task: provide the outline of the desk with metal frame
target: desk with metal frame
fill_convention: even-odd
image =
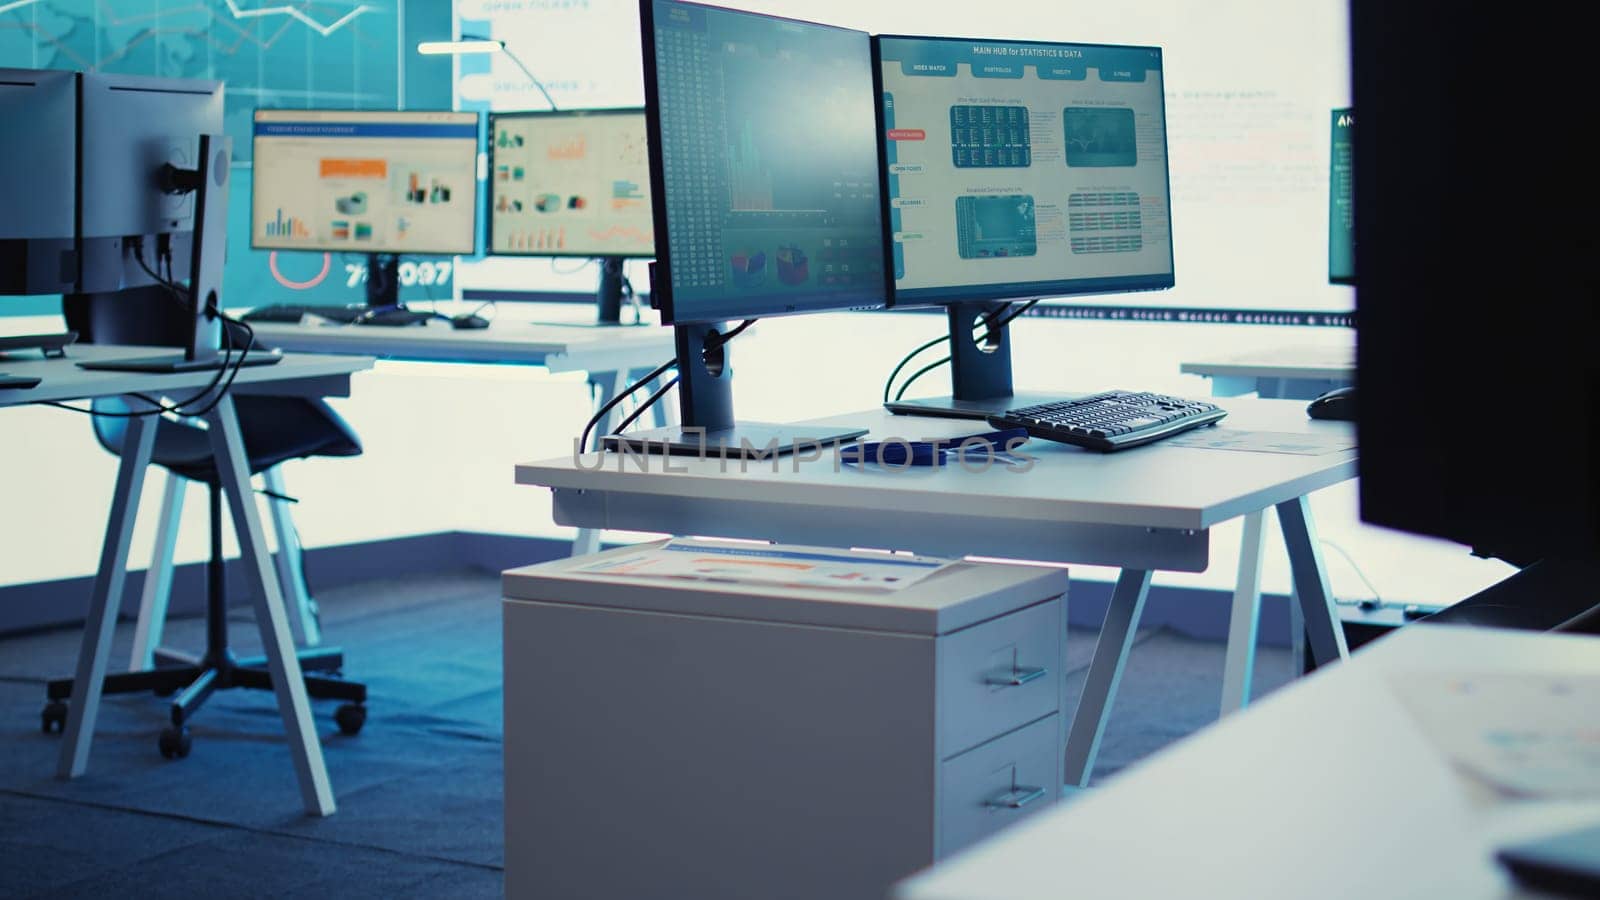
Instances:
[[[255,611],[278,705],[284,724],[306,811],[313,815],[330,815],[336,808],[311,713],[282,595],[252,493],[248,466],[232,394],[322,397],[349,395],[350,374],[372,367],[371,359],[290,354],[275,365],[241,369],[231,392],[204,415],[255,604]],[[86,769],[117,612],[123,592],[133,528],[156,431],[152,417],[132,417],[118,469],[107,528],[80,649],[58,768],[60,778],[76,778]],[[42,379],[33,389],[0,391],[0,408],[49,401],[83,400],[137,394],[186,398],[210,383],[215,373],[148,374],[82,370],[76,361],[148,357],[163,352],[160,348],[88,345],[70,348],[67,359],[7,360],[8,372]],[[130,397],[137,409],[143,401]]]
[[[1248,694],[1260,600],[1260,574],[1266,510],[1277,509],[1314,660],[1323,665],[1348,655],[1306,495],[1355,476],[1356,452],[1349,450],[1313,456],[1204,449],[1158,444],[1114,454],[1100,454],[1035,440],[1024,449],[1038,458],[1029,472],[968,471],[959,466],[899,470],[836,465],[832,452],[748,462],[743,471],[738,460],[591,455],[518,465],[516,483],[551,487],[555,522],[571,526],[767,540],[814,545],[914,550],[923,553],[1111,566],[1121,568],[1067,744],[1066,783],[1086,785],[1155,569],[1198,573],[1208,567],[1210,528],[1235,517],[1244,519],[1245,537],[1233,605],[1222,710],[1243,706]],[[1226,404],[1230,429],[1350,435],[1350,424],[1308,420],[1300,403],[1240,399]],[[897,416],[874,410],[821,421],[870,429],[869,439],[950,437],[973,433],[974,422]]]
[[[542,367],[553,373],[586,372],[596,411],[675,353],[672,331],[652,324],[605,326],[583,321],[543,324],[521,321],[527,311],[507,305],[487,329],[458,330],[442,319],[420,326],[394,327],[307,323],[251,323],[259,342],[289,352],[353,355],[403,361],[517,365]],[[151,667],[160,641],[170,593],[173,558],[186,484],[183,479],[167,478],[153,555],[140,606],[130,666],[134,671]],[[302,569],[300,544],[293,526],[281,466],[262,473],[279,553],[274,558],[294,615],[290,619],[302,646],[316,646],[321,640],[316,606]],[[599,530],[581,528],[572,548],[575,556],[599,550]],[[651,409],[657,426],[669,424],[676,407],[664,401]],[[615,409],[596,426],[603,435],[621,419]],[[581,312],[592,317],[592,308]]]

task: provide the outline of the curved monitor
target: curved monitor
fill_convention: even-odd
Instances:
[[[656,200],[657,270],[652,287],[666,323],[701,323],[848,308],[883,307],[887,293],[870,39],[864,32],[670,0],[641,2],[652,183]]]
[[[1174,277],[1162,53],[1157,47],[999,41],[958,38],[883,36],[874,39],[884,142],[884,178],[896,305],[922,305],[1172,288]]]
[[[655,248],[644,109],[643,108],[496,113],[489,115],[489,228],[487,248],[491,255],[562,257],[654,258]]]

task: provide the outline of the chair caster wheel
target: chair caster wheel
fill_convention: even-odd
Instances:
[[[345,735],[353,736],[360,732],[366,720],[366,710],[364,706],[357,704],[343,704],[335,711],[335,719],[341,733]]]
[[[64,732],[68,714],[67,704],[61,701],[49,701],[43,709],[41,715],[42,731],[47,734]]]
[[[159,739],[159,748],[163,757],[167,759],[183,759],[189,755],[192,745],[192,739],[187,727],[169,727],[161,732]]]

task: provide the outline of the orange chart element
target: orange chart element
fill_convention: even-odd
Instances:
[[[383,178],[387,177],[387,161],[383,159],[362,159],[324,158],[319,161],[320,176],[325,178],[336,177]]]

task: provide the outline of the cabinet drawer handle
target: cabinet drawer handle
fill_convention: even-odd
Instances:
[[[986,676],[985,683],[989,685],[1002,687],[1021,686],[1043,677],[1047,674],[1047,669],[1043,667],[1016,667],[1012,669],[993,672]]]
[[[1046,793],[1042,787],[1016,786],[987,800],[983,803],[987,808],[1003,810],[1008,809],[1019,809],[1031,803],[1044,797]]]

